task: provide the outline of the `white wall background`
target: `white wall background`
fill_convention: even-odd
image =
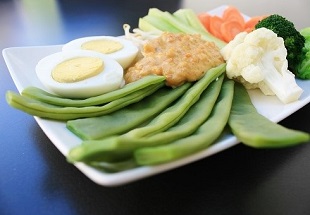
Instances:
[[[197,13],[205,11],[211,10],[222,5],[231,5],[235,6],[240,9],[243,13],[247,15],[252,16],[277,13],[285,17],[294,23],[296,28],[299,29],[306,27],[310,27],[310,0],[182,0],[182,8],[191,8]]]

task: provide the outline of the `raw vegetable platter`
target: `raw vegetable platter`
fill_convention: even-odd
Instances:
[[[236,137],[230,134],[226,134],[215,143],[208,148],[204,150],[184,158],[165,164],[154,166],[145,166],[119,172],[115,173],[106,173],[81,163],[75,164],[77,168],[93,181],[101,185],[108,186],[115,186],[124,184],[176,168],[190,163],[217,153],[233,146],[239,142]],[[14,82],[19,92],[29,86],[35,86],[44,89],[37,77],[35,73],[35,67],[38,61],[48,55],[60,51],[62,46],[56,46],[19,47],[8,48],[3,50],[3,55],[8,68]],[[284,105],[275,96],[269,97],[265,96],[259,91],[254,90],[249,92],[252,101],[259,113],[265,116],[274,122],[278,122],[290,115],[310,102],[310,81],[305,81],[297,80],[297,84],[305,91],[297,102]],[[71,148],[81,143],[81,140],[66,128],[66,123],[58,121],[48,120],[37,117],[34,118],[48,137],[59,150],[62,154],[66,155]],[[222,6],[209,12],[211,14],[221,14],[223,10],[226,6]]]

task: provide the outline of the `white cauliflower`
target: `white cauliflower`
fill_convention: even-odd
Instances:
[[[248,33],[244,32],[240,33],[230,42],[226,46],[222,48],[221,53],[226,61],[227,63],[226,70],[227,78],[234,79],[240,82],[248,89],[253,89],[258,88],[266,95],[275,95],[284,103],[289,103],[298,100],[303,91],[297,84],[293,73],[288,70],[287,51],[282,38],[277,36],[273,31],[266,28],[260,28]]]

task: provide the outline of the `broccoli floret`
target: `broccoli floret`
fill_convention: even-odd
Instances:
[[[302,79],[310,79],[310,27],[306,27],[300,31],[301,35],[304,36],[305,40],[305,44],[303,48],[304,56],[304,57],[299,66],[298,71],[298,76]]]
[[[299,77],[298,68],[300,64],[304,58],[304,54],[303,49],[305,43],[305,39],[295,27],[293,23],[282,16],[277,14],[273,14],[265,18],[257,23],[255,27],[256,29],[264,27],[271,30],[277,34],[278,36],[283,38],[285,47],[286,47],[287,51],[288,68],[294,73],[296,77]]]

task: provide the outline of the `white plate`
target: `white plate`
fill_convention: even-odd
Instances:
[[[209,156],[224,150],[233,146],[239,142],[234,135],[227,135],[207,149],[182,159],[165,164],[156,166],[150,166],[140,167],[117,173],[106,173],[95,169],[82,163],[76,164],[77,168],[93,181],[101,185],[108,186],[115,186],[124,184],[153,175],[179,167]],[[61,50],[61,45],[56,46],[19,47],[8,48],[3,50],[3,56],[13,80],[19,92],[29,86],[34,86],[44,88],[37,78],[35,71],[35,66],[40,59],[50,54],[57,52]],[[299,101],[289,104],[284,105],[275,97],[267,97],[263,95],[258,91],[251,91],[250,96],[255,106],[260,113],[273,121],[278,122],[296,111],[310,102],[310,81],[305,81],[297,80],[298,84],[304,91]],[[81,143],[81,140],[68,130],[65,123],[61,122],[43,119],[36,117],[34,118],[48,137],[61,152],[65,156],[71,148]],[[224,6],[210,12],[214,14],[221,14]]]

